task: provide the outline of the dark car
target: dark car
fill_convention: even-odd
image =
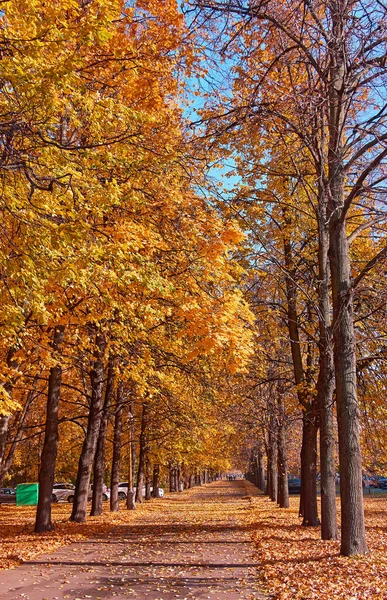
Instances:
[[[296,494],[301,492],[301,480],[298,478],[291,478],[289,479],[288,480],[288,488],[289,494],[294,493]]]
[[[0,503],[15,503],[16,501],[16,490],[13,488],[1,488],[0,491]]]
[[[379,489],[387,490],[387,478],[385,477],[379,477],[378,481],[378,485]]]

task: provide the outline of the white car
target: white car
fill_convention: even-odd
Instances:
[[[70,483],[57,483],[53,485],[52,498],[52,502],[66,501],[72,503],[74,499],[74,494],[75,486]]]
[[[120,482],[118,486],[118,499],[121,500],[126,500],[127,496],[128,488],[128,482]],[[159,495],[160,497],[164,496],[164,492],[163,488],[159,488]],[[143,496],[145,496],[145,487],[144,485],[142,492],[143,492]],[[134,487],[133,489],[135,494],[136,492],[136,488]],[[151,487],[151,492],[153,491],[153,487]]]
[[[72,503],[74,499],[75,486],[70,483],[56,483],[53,487],[52,498],[52,502],[66,501]],[[109,500],[110,496],[110,492],[109,488],[105,485],[103,485],[103,492],[102,497],[103,501]],[[89,489],[88,500],[91,500],[92,496],[92,484]]]

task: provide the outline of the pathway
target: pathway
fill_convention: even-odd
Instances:
[[[95,538],[66,546],[52,554],[41,556],[14,569],[0,572],[0,600],[78,600],[88,598],[95,600],[115,599],[174,600],[206,599],[221,600],[264,599],[256,576],[258,565],[254,560],[254,549],[250,538],[248,521],[249,501],[248,493],[254,488],[244,481],[220,482],[169,496],[155,503],[155,509],[142,516],[138,523],[115,527],[107,537]]]

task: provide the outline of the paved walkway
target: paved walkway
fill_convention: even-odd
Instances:
[[[248,494],[254,488],[244,481],[227,482],[221,481],[185,492],[168,496],[155,504],[155,510],[141,516],[141,522],[114,528],[108,537],[92,539],[71,544],[50,555],[45,555],[11,570],[0,572],[0,600],[78,600],[88,598],[95,600],[115,600],[142,599],[146,600],[199,599],[226,600],[263,599],[256,576],[258,565],[254,560],[254,550],[250,538],[248,522],[249,501]]]

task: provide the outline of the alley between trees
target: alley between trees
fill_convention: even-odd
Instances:
[[[3,571],[0,576],[0,599],[59,600],[67,598],[74,600],[86,598],[100,599],[113,598],[119,599],[136,598],[155,600],[206,598],[217,600],[257,599],[265,597],[259,588],[257,569],[259,565],[254,557],[249,514],[251,506],[250,495],[257,491],[249,482],[240,481],[220,481],[152,502],[151,510],[128,525],[115,526],[106,534],[64,547],[54,553],[38,557],[12,570]]]

